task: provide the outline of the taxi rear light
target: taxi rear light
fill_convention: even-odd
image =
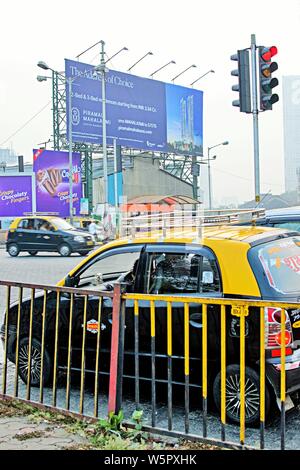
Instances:
[[[265,345],[266,349],[278,349],[281,345],[282,336],[281,333],[281,308],[265,307],[265,326],[266,324],[265,333]],[[287,311],[284,310],[285,330],[284,337],[285,347],[289,346],[293,342],[292,329],[291,323]]]
[[[271,352],[271,356],[274,357],[280,357],[281,355],[281,350],[279,349],[273,349]],[[293,352],[291,348],[285,348],[285,354],[286,356],[294,354],[293,353]]]

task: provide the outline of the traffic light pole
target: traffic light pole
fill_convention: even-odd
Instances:
[[[256,39],[255,34],[251,34],[251,57],[252,65],[251,69],[252,73],[252,98],[253,130],[254,154],[254,165],[255,187],[255,202],[258,203],[260,202],[260,178],[259,155],[259,138],[258,115],[259,114],[258,107],[257,82],[257,73],[256,50]]]

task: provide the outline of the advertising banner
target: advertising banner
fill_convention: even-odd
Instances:
[[[111,145],[115,137],[118,145],[138,149],[165,152],[174,152],[178,154],[203,155],[203,91],[196,90],[120,72],[110,70],[106,75],[106,112],[107,142]],[[94,72],[91,65],[65,59],[66,77],[71,78],[72,82],[71,104],[72,108],[72,135],[74,141],[101,144],[102,140],[102,101],[101,74]],[[70,96],[67,88],[66,98],[68,115]]]
[[[32,206],[33,202],[32,193],[32,176],[28,175],[20,176],[8,176],[0,175],[0,217],[18,217],[32,212],[33,210]]]
[[[53,214],[63,217],[69,216],[69,201],[70,197],[69,190],[69,152],[40,149],[33,150],[33,167],[36,177],[36,200],[37,212]],[[74,215],[80,214],[80,200],[82,196],[81,171],[81,161],[79,153],[72,153],[73,171],[73,183],[72,187],[73,193],[73,203]]]

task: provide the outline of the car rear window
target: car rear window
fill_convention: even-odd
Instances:
[[[300,236],[293,237],[272,241],[255,247],[251,249],[252,254],[251,257],[253,261],[253,254],[254,256],[254,262],[263,268],[264,275],[270,288],[280,294],[293,294],[297,292],[300,293]]]

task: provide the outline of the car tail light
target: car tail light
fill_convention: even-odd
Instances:
[[[265,307],[265,322],[266,326],[265,337],[265,345],[266,349],[276,349],[280,348],[282,342],[281,325],[281,308]],[[291,323],[287,311],[284,310],[285,324],[284,343],[286,347],[286,354],[292,354],[292,349],[287,347],[293,342],[292,329]]]
[[[8,238],[8,231],[6,231],[5,235],[5,239],[7,242]]]

